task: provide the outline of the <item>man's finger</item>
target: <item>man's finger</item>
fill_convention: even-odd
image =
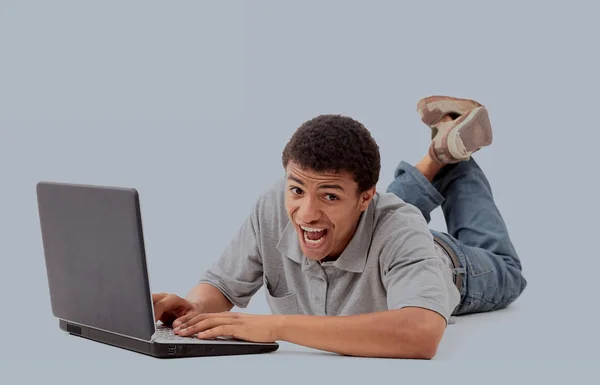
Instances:
[[[178,318],[173,322],[173,326],[177,329],[181,327],[185,327],[184,324],[188,322],[198,315],[196,312],[188,312],[188,313]]]
[[[154,304],[155,304],[159,301],[165,298],[168,294],[163,292],[164,293],[160,293],[152,294],[153,305]]]
[[[154,305],[155,322],[156,322],[161,319],[162,316],[164,311],[164,306],[162,306],[160,302]]]
[[[195,325],[207,319],[208,314],[204,314],[200,313],[202,314],[186,314],[185,316],[181,317],[181,319],[190,317],[184,321],[178,326],[175,329],[175,331],[180,333],[182,336],[185,331],[185,335],[186,335],[190,334],[187,332],[190,327]]]
[[[218,337],[227,336],[235,337],[237,325],[221,325],[207,330],[200,334],[198,334],[198,338],[203,339],[209,339]]]
[[[161,319],[161,318],[166,311],[168,311],[173,301],[167,296],[165,296],[165,297],[154,304],[155,320],[155,322]]]
[[[206,319],[215,318],[227,318],[236,319],[240,317],[240,313],[228,312],[223,312],[219,313],[204,313],[196,314],[193,319],[193,323],[192,321],[185,321],[186,325],[187,326],[181,325],[182,327],[186,327],[192,324],[202,321]]]
[[[209,329],[219,326],[230,325],[234,322],[234,318],[209,318],[199,321],[195,320],[199,317],[195,317],[184,325],[188,327],[179,329],[179,334],[183,336],[187,336],[202,332]]]
[[[179,329],[179,334],[183,336],[187,336],[195,334],[220,325],[230,324],[232,320],[227,318],[212,318],[202,319],[199,317],[195,317],[189,321],[185,324]]]

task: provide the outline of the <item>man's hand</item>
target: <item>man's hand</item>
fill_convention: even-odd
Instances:
[[[199,305],[173,294],[162,293],[152,294],[155,316],[155,321],[159,320],[164,324],[168,326],[177,326],[180,319],[182,317],[187,317],[191,318],[197,315],[201,312]]]
[[[190,336],[198,333],[198,338],[202,339],[206,339],[229,336],[238,339],[255,342],[267,343],[274,342],[279,339],[279,326],[281,318],[274,315],[254,315],[231,312],[225,312],[221,313],[203,314],[194,315],[190,314],[179,319],[184,323],[180,326],[175,328],[174,332],[181,336]]]

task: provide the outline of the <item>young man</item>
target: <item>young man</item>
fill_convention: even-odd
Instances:
[[[434,357],[451,316],[500,309],[512,303],[524,290],[526,282],[521,273],[521,265],[503,220],[493,200],[490,184],[471,155],[492,142],[491,128],[485,107],[473,100],[434,96],[420,100],[417,107],[423,122],[432,128],[432,142],[425,157],[415,167],[401,161],[386,194],[375,192],[380,170],[379,149],[367,129],[351,118],[335,115],[323,115],[306,122],[296,131],[283,151],[283,164],[287,176],[259,198],[252,212],[215,265],[185,299],[172,294],[154,294],[156,319],[173,326],[177,334],[202,338],[228,336],[253,341],[285,341],[321,350],[356,356],[430,359]],[[273,315],[253,315],[230,312],[234,305],[244,309],[262,284]],[[441,205],[449,233],[436,232],[428,228],[431,211]]]

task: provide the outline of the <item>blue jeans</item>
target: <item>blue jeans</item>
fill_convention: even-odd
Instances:
[[[413,166],[405,162],[399,164],[394,173],[394,178],[387,191],[395,194],[406,202],[415,206],[421,211],[429,224],[431,211],[441,205],[446,222],[448,233],[431,230],[434,237],[446,243],[456,255],[460,265],[454,273],[461,275],[460,291],[461,301],[452,314],[459,315],[497,310],[506,307],[517,299],[526,287],[527,283],[522,274],[521,262],[510,239],[505,223],[493,199],[490,184],[478,164],[472,159],[443,167],[431,183]]]

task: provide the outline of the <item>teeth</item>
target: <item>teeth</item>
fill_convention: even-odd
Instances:
[[[311,232],[318,232],[324,230],[324,229],[313,228],[303,227],[305,226],[300,226],[304,231]]]
[[[322,237],[317,240],[313,240],[309,239],[307,234],[305,231],[304,235],[304,239],[308,244],[315,245],[320,244],[324,239],[324,237]]]

